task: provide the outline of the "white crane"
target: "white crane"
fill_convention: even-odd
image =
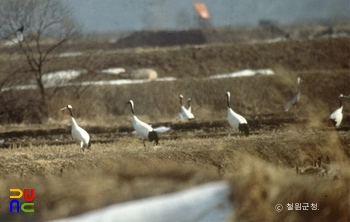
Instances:
[[[188,106],[187,110],[191,113],[192,113],[191,110],[191,98],[188,98],[187,103],[188,101]]]
[[[350,98],[350,94],[349,96],[345,96],[342,94],[340,94],[338,98],[339,98],[340,105],[339,108],[334,111],[329,117],[330,121],[331,119],[335,127],[339,127],[342,121],[343,116],[342,111],[343,109],[342,98]]]
[[[230,92],[228,92],[226,93],[227,101],[227,109],[228,113],[227,118],[230,125],[234,130],[238,130],[240,134],[241,133],[243,133],[246,135],[244,136],[249,136],[249,127],[247,122],[245,118],[242,116],[234,112],[230,107]]]
[[[72,137],[75,142],[79,144],[82,151],[84,151],[84,147],[91,149],[91,143],[89,134],[82,128],[77,124],[73,116],[72,111],[72,106],[70,105],[67,106],[61,109],[62,111],[67,109],[71,112],[70,113],[72,124],[72,131],[71,129]]]
[[[179,95],[180,101],[180,107],[181,113],[181,117],[188,120],[192,120],[194,119],[194,115],[191,112],[191,111],[185,108],[182,103],[183,96],[181,94]],[[190,106],[189,107],[190,109]]]
[[[140,136],[143,142],[144,146],[146,148],[145,141],[147,138],[150,142],[155,141],[155,145],[158,145],[158,141],[159,141],[157,133],[154,130],[149,124],[143,122],[136,117],[134,110],[134,102],[131,100],[130,100],[126,103],[129,103],[131,107],[131,111],[133,116],[133,123],[132,121],[133,126],[136,131]]]
[[[191,111],[191,100],[189,97],[187,101],[188,102],[188,106],[187,111],[193,115]],[[179,113],[177,118],[180,119],[184,118],[182,113],[183,112]],[[182,109],[181,110],[182,112]]]
[[[285,106],[285,111],[289,111],[289,110],[292,106],[296,106],[300,98],[300,87],[299,87],[301,79],[300,78],[299,76],[297,79],[297,86],[296,91],[290,98]]]

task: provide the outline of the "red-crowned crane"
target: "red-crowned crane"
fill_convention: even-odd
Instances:
[[[297,106],[297,104],[300,98],[300,82],[301,80],[299,76],[297,79],[297,86],[296,91],[290,98],[285,106],[285,111],[289,111],[289,109],[293,106]]]
[[[191,111],[185,108],[182,103],[183,97],[181,94],[179,95],[180,103],[181,117],[188,120],[193,120],[194,118],[194,116],[191,112]]]
[[[188,98],[187,103],[188,101],[188,106],[187,110],[191,113],[192,113],[191,108],[191,98]]]
[[[342,94],[340,94],[338,98],[340,103],[340,104],[339,108],[334,111],[329,117],[330,121],[331,119],[335,127],[339,127],[342,121],[343,117],[342,111],[343,109],[342,98],[350,98],[350,94],[349,96],[345,96]]]
[[[239,131],[239,133],[243,133],[246,135],[244,136],[249,136],[249,127],[247,122],[245,118],[242,116],[236,113],[231,109],[230,104],[230,92],[228,92],[226,93],[227,103],[227,113],[228,111],[227,118],[229,123],[232,128]]]
[[[82,151],[84,151],[84,147],[91,149],[91,143],[89,134],[82,128],[78,125],[73,116],[72,111],[72,106],[70,105],[67,106],[61,109],[62,111],[68,109],[70,113],[72,124],[72,130],[71,128],[72,138],[73,138],[75,142],[79,144]]]
[[[134,102],[131,100],[130,100],[126,103],[130,104],[133,118],[133,122],[132,123],[135,130],[138,133],[142,140],[145,148],[146,147],[145,142],[145,141],[147,138],[150,142],[155,141],[155,145],[158,145],[158,141],[159,141],[157,133],[154,130],[151,126],[144,122],[143,122],[136,117],[134,110]]]

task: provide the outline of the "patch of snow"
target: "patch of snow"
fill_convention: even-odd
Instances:
[[[267,43],[274,43],[288,40],[284,37],[277,37],[279,38],[269,39],[268,38]]]
[[[177,78],[169,77],[165,77],[163,78],[158,78],[153,80],[145,79],[125,79],[113,80],[103,81],[105,80],[97,81],[91,81],[83,82],[77,85],[119,85],[134,84],[145,83],[153,81],[175,81],[176,79]]]
[[[24,39],[23,33],[19,31],[17,31],[16,34],[16,38],[14,38],[10,40],[5,42],[4,45],[6,46],[10,46],[20,43],[18,42],[22,42]]]
[[[164,77],[162,78],[158,78],[152,81],[174,81],[177,79],[174,77]]]
[[[271,75],[275,74],[273,70],[269,69],[260,69],[256,70],[247,69],[243,70],[231,73],[225,74],[218,74],[210,76],[209,78],[214,79],[226,78],[241,77],[251,76],[260,75]]]
[[[83,53],[81,52],[65,52],[67,53],[62,53],[57,56],[59,57],[75,57],[83,55]]]
[[[26,90],[33,89],[37,89],[37,85],[31,84],[33,85],[19,85],[15,86],[3,87],[2,86],[1,91],[19,90]]]
[[[111,221],[127,222],[131,221],[136,222],[161,222],[165,221],[170,222],[194,222],[221,222],[228,221],[233,210],[232,202],[229,200],[230,190],[230,186],[225,182],[221,181],[204,184],[187,190],[165,195],[143,199],[109,206],[102,209],[92,211],[84,214],[69,218],[54,220],[54,222],[76,222],[80,221],[89,222],[102,221],[106,222]]]
[[[93,85],[97,86],[112,85],[117,85],[136,84],[145,83],[153,81],[174,81],[177,79],[173,77],[167,77],[159,78],[152,80],[146,79],[136,80],[124,79],[103,81],[105,80],[97,81],[89,81],[77,83],[75,83],[65,82],[68,80],[73,79],[80,75],[80,74],[84,72],[85,71],[76,71],[70,73],[66,71],[61,74],[57,73],[55,74],[57,75],[49,75],[47,76],[45,82],[48,83],[43,86],[46,88],[61,87],[78,86],[82,86]],[[20,85],[16,86],[4,87],[0,91],[18,90],[37,89],[37,85],[33,83],[34,84],[26,85]]]
[[[307,38],[311,40],[311,39],[320,38],[334,38],[349,37],[349,33],[344,31],[340,31],[340,32],[331,33],[323,34],[322,35],[315,33],[317,34],[312,34]]]
[[[335,33],[331,35],[332,38],[345,37],[349,37],[349,33],[347,32],[337,32],[339,33]]]
[[[250,41],[249,43],[252,44],[258,44],[265,43],[270,44],[278,42],[287,41],[288,39],[284,37],[276,37],[278,38],[269,39],[259,40],[255,40],[255,39]]]
[[[63,82],[66,82],[70,80],[74,79],[78,77],[83,73],[85,73],[88,71],[84,70],[61,70],[63,71],[59,71],[45,74],[42,75],[42,82],[45,84],[43,85],[52,86],[59,84]]]
[[[324,35],[320,37],[322,38],[336,38],[347,37],[350,35],[346,32],[336,32],[338,33],[333,33],[329,35]]]
[[[4,45],[7,46],[11,46],[16,44],[20,42],[19,41],[17,38],[14,38],[10,40],[5,42]]]
[[[101,73],[110,74],[118,75],[118,74],[126,72],[127,71],[123,68],[108,68],[110,69],[105,69],[101,70]]]

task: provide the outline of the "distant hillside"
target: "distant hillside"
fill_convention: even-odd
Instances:
[[[184,30],[178,31],[174,30],[146,31],[136,31],[123,38],[120,38],[114,45],[112,42],[108,49],[115,48],[153,47],[159,47],[181,45],[196,45],[218,43],[237,43],[261,41],[276,41],[289,38],[300,39],[319,38],[327,35],[340,34],[345,36],[349,35],[349,29],[348,24],[342,24],[331,26],[325,26],[313,24],[285,25],[279,25],[277,22],[273,24],[273,20],[261,20],[261,25],[254,27],[212,27],[200,29]]]
[[[119,40],[116,45],[119,48],[135,47],[150,46],[152,47],[157,46],[171,46],[176,45],[199,44],[203,44],[207,43],[206,38],[201,30],[189,30],[187,31],[141,31],[135,32],[129,36],[125,38]]]

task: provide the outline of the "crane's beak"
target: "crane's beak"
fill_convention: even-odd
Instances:
[[[67,107],[66,107],[65,107],[60,110],[62,111],[67,109]]]

